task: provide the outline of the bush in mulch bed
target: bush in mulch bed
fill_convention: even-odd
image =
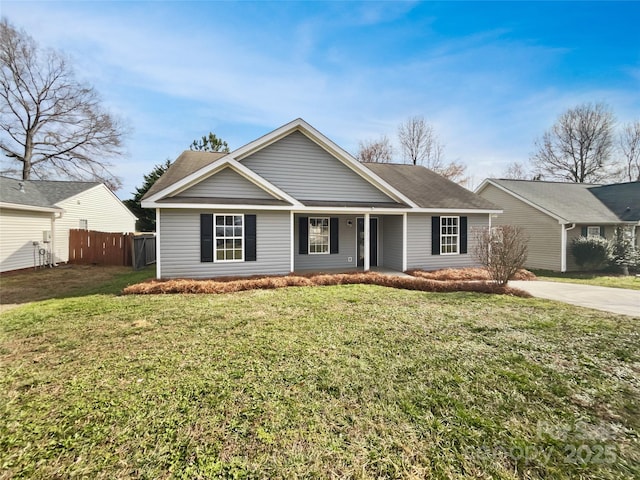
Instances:
[[[531,297],[528,293],[521,290],[509,287],[500,287],[490,281],[475,281],[471,282],[459,280],[439,281],[426,278],[390,276],[370,272],[362,273],[324,274],[273,276],[242,278],[233,278],[210,280],[191,280],[187,279],[165,280],[154,280],[130,286],[123,290],[123,294],[181,294],[185,293],[198,294],[210,294],[229,293],[257,289],[272,289],[293,286],[321,286],[355,284],[363,284],[376,285],[401,289],[435,292],[472,292],[504,294],[522,297]]]

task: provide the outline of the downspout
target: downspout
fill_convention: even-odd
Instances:
[[[567,232],[575,228],[577,224],[573,223],[571,227],[565,229],[566,224],[561,225],[562,230],[561,241],[561,273],[566,272],[567,268],[566,254],[567,246]]]
[[[60,212],[58,216],[54,213],[52,214],[51,223],[51,258],[52,266],[57,267],[58,265],[56,261],[56,240],[55,219],[61,219],[63,215],[63,212]]]

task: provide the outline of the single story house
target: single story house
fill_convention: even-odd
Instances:
[[[183,152],[143,198],[141,206],[157,210],[157,278],[207,278],[221,276],[267,274],[287,274],[291,272],[384,268],[402,271],[413,268],[431,269],[476,265],[473,255],[473,228],[489,227],[490,215],[501,211],[492,203],[421,166],[359,163],[355,158],[302,119],[297,119],[228,154],[191,151]]]
[[[570,250],[571,242],[579,236],[600,236],[612,239],[616,227],[624,227],[637,246],[638,244],[638,230],[640,223],[640,182],[634,182],[606,185],[521,180],[487,179],[476,189],[476,193],[499,206],[503,209],[503,213],[493,220],[494,225],[507,224],[522,226],[529,237],[529,253],[526,267],[564,272],[578,269]]]
[[[104,184],[95,182],[20,180],[0,176],[0,272],[33,267],[42,263],[59,263],[68,261],[69,249],[69,229],[82,229],[109,232],[134,232],[136,218],[130,211]]]

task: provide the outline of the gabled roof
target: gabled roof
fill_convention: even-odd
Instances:
[[[593,187],[589,189],[592,194],[610,210],[622,221],[640,221],[640,181],[631,182]]]
[[[57,203],[90,189],[101,184],[97,182],[56,181],[34,180],[19,180],[6,177],[0,177],[0,203],[27,206],[32,207],[55,208]]]
[[[520,180],[488,179],[476,190],[480,193],[487,185],[491,184],[525,202],[556,219],[561,223],[594,224],[613,224],[620,223],[618,216],[596,197],[591,190],[601,186],[592,184]]]
[[[500,210],[496,205],[451,181],[422,166],[399,164],[364,163],[364,165],[393,186],[402,192],[421,208],[438,209],[454,209],[463,210],[467,209]]]
[[[143,198],[147,198],[174,184],[195,172],[225,156],[227,153],[217,152],[204,152],[187,150],[182,153],[171,165],[167,171],[153,184],[146,193]]]
[[[228,164],[237,170],[246,169],[244,174],[257,185],[272,193],[277,198],[299,207],[306,206],[346,207],[407,208],[453,210],[482,210],[492,212],[501,211],[495,205],[458,185],[421,166],[389,164],[362,164],[351,155],[303,120],[299,118],[227,154],[219,153],[186,151],[181,154],[162,177],[149,190],[143,199],[150,208],[157,203],[182,202],[186,200],[175,200],[176,193],[203,180]],[[393,202],[374,204],[370,202],[319,202],[308,200],[294,199],[243,165],[242,160],[296,131],[303,134],[353,171],[394,200]],[[211,203],[225,199],[210,199]],[[205,199],[198,199],[194,203],[201,203]]]

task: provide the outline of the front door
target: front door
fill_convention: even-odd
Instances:
[[[378,225],[378,219],[370,217],[370,238],[369,247],[370,267],[378,266],[377,265]],[[357,218],[357,266],[364,266],[364,223],[364,218]]]

